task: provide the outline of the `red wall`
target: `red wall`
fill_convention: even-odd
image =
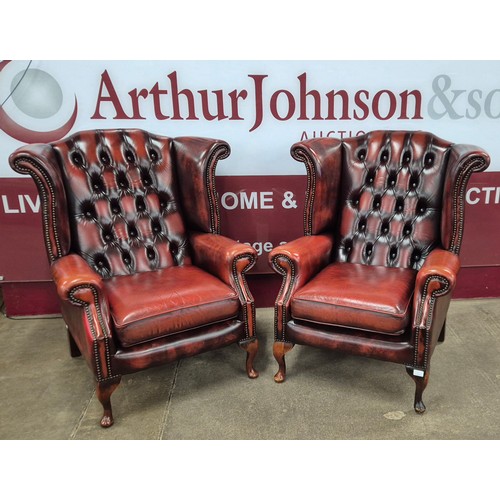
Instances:
[[[239,241],[252,244],[261,255],[248,281],[259,307],[272,307],[280,285],[280,277],[273,274],[267,263],[267,255],[273,247],[302,235],[302,222],[306,176],[224,176],[216,178],[221,204],[221,215],[222,233]],[[55,290],[51,282],[42,235],[40,210],[37,191],[31,178],[0,178],[0,276],[6,311],[8,316],[51,315],[59,312]],[[454,298],[500,297],[500,172],[474,174],[469,185],[469,202],[466,207],[465,228],[461,255],[462,265]]]

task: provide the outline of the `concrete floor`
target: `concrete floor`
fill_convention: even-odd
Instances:
[[[103,429],[98,424],[102,411],[95,394],[93,379],[83,359],[70,357],[62,318],[13,320],[0,316],[0,439],[37,440],[110,440],[125,439],[148,440],[164,439],[171,440],[306,440],[365,439],[404,440],[423,439],[496,440],[500,438],[500,299],[451,301],[446,341],[434,352],[430,381],[423,397],[428,409],[424,415],[416,415],[412,408],[414,385],[403,366],[300,346],[296,346],[287,356],[288,379],[280,386],[273,381],[276,364],[272,356],[273,308],[257,309],[257,325],[261,347],[256,364],[261,376],[255,380],[247,379],[244,370],[245,352],[235,345],[165,366],[126,376],[112,398],[115,420],[114,427]]]

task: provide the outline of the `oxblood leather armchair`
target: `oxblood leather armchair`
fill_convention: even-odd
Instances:
[[[342,141],[331,138],[312,139],[295,144],[291,150],[293,158],[305,164],[308,178],[304,217],[304,236],[274,249],[270,255],[270,264],[284,279],[275,304],[275,339],[273,351],[279,367],[274,380],[281,383],[285,378],[285,354],[296,344],[309,345],[404,364],[416,384],[414,407],[419,414],[426,410],[421,396],[428,382],[431,355],[439,339],[444,340],[446,315],[460,266],[459,253],[462,240],[466,186],[472,173],[485,170],[489,163],[489,156],[478,147],[451,144],[429,133],[402,131],[377,131]]]
[[[190,137],[172,139],[137,130],[97,130],[78,133],[56,143],[24,146],[11,155],[10,164],[15,171],[32,176],[38,188],[42,204],[44,238],[53,276],[61,303],[61,310],[68,329],[72,356],[83,354],[97,381],[97,395],[104,409],[101,425],[106,428],[113,424],[110,396],[118,385],[122,375],[238,342],[247,351],[246,372],[251,379],[259,375],[252,366],[259,345],[255,336],[255,312],[253,298],[247,286],[244,274],[255,264],[256,254],[253,248],[221,236],[215,178],[216,163],[230,154],[229,145],[223,141]]]

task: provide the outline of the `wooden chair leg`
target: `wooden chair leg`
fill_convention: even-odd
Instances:
[[[104,411],[103,416],[100,422],[101,426],[106,428],[112,426],[114,422],[112,412],[111,402],[110,399],[112,394],[118,386],[121,380],[121,377],[114,377],[113,379],[97,382],[96,391],[97,396],[99,400],[103,407]]]
[[[73,358],[81,356],[81,352],[78,347],[71,334],[68,328],[67,326],[67,333],[69,342],[70,350],[70,354]]]
[[[273,354],[278,364],[278,372],[274,375],[274,379],[276,383],[281,383],[285,380],[286,376],[286,370],[285,357],[286,353],[290,351],[294,347],[294,343],[286,342],[275,341],[273,347]]]
[[[259,373],[255,370],[253,365],[256,355],[258,351],[258,342],[257,338],[253,337],[253,338],[243,340],[239,344],[241,348],[247,352],[246,359],[246,371],[249,378],[254,379],[258,377]]]
[[[422,400],[422,395],[427,385],[429,377],[429,368],[424,372],[420,370],[417,370],[411,367],[406,367],[407,372],[410,376],[415,382],[416,386],[414,402],[414,408],[417,413],[421,414],[425,412],[426,408]],[[419,375],[422,374],[422,376]]]

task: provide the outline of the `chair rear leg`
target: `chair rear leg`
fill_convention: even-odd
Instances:
[[[275,341],[273,347],[273,354],[278,364],[278,371],[274,377],[275,382],[280,383],[284,381],[286,377],[286,368],[285,357],[286,353],[290,351],[294,347],[294,343],[287,342]]]
[[[70,354],[73,358],[81,356],[81,352],[76,343],[69,330],[67,326],[66,326],[69,343],[70,350]]]
[[[442,329],[438,338],[438,341],[439,343],[444,342],[445,338],[446,328],[446,320],[443,325]]]
[[[429,369],[425,370],[425,372],[415,369],[411,367],[406,367],[407,372],[410,376],[415,382],[416,386],[414,402],[414,408],[417,413],[421,414],[425,412],[426,408],[422,400],[422,395],[427,385],[429,377]],[[423,372],[421,377],[420,374],[421,372]]]
[[[101,426],[106,428],[112,426],[114,422],[112,412],[111,401],[110,399],[112,394],[118,386],[121,380],[121,376],[111,378],[107,380],[97,382],[96,388],[96,392],[98,399],[102,405],[104,410],[103,416],[100,422]]]

